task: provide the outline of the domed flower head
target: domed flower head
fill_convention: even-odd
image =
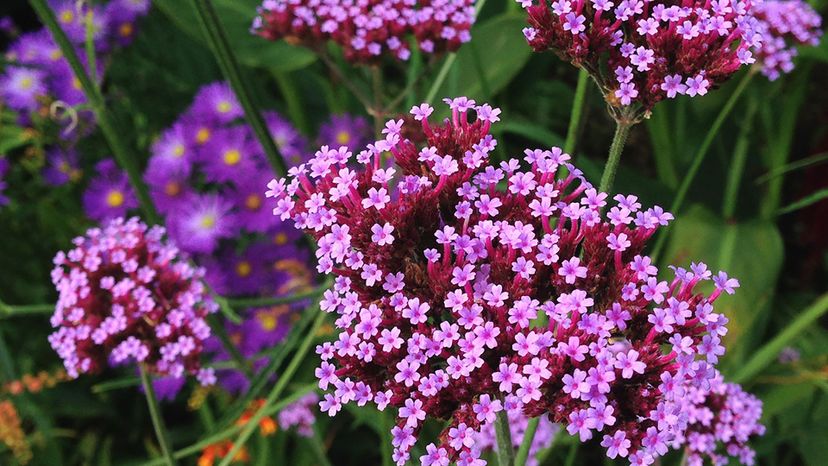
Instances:
[[[541,0],[536,4],[531,0],[518,0],[528,12],[529,27],[523,29],[526,39],[535,51],[551,50],[561,58],[587,70],[598,83],[614,117],[637,121],[649,112],[658,101],[680,95],[703,95],[732,76],[743,65],[755,62],[749,48],[759,45],[760,37],[750,16],[751,0],[718,0],[711,2],[697,0],[682,2],[667,0],[650,3],[639,0]]]
[[[777,79],[781,74],[790,72],[794,68],[793,59],[797,53],[796,47],[807,45],[817,45],[822,34],[822,18],[809,4],[801,0],[766,0],[753,6],[752,11],[754,16],[758,21],[759,29],[763,37],[763,41],[757,49],[757,59],[763,74],[771,80]]]
[[[210,384],[215,379],[212,370],[201,367],[200,358],[204,342],[210,335],[210,329],[205,320],[206,316],[218,308],[201,282],[203,271],[192,267],[182,258],[179,250],[165,240],[163,227],[148,227],[136,218],[125,220],[118,218],[101,227],[88,230],[85,236],[76,238],[73,249],[56,254],[52,275],[59,297],[51,322],[57,330],[48,337],[51,345],[62,359],[69,376],[74,378],[83,373],[95,373],[107,366],[138,362],[155,374],[179,377],[187,374],[197,376],[201,383]]]
[[[259,15],[254,21],[252,31],[269,40],[285,39],[292,43],[300,43],[312,48],[324,48],[326,41],[333,41],[342,47],[346,60],[356,63],[377,63],[382,56],[389,56],[399,60],[407,60],[411,53],[409,42],[413,36],[421,52],[432,54],[456,50],[461,44],[470,41],[470,30],[474,20],[474,0],[441,1],[425,0],[369,0],[344,4],[337,0],[266,0],[259,9]]]
[[[95,169],[96,173],[83,195],[83,205],[85,213],[94,220],[103,221],[125,216],[128,211],[138,207],[137,199],[128,181],[127,175],[110,159],[105,159],[96,164]]]
[[[313,426],[315,422],[315,417],[316,406],[319,401],[319,396],[315,393],[311,392],[286,407],[278,413],[278,424],[284,429],[296,428],[297,433],[301,436],[308,438],[313,436]]]
[[[373,135],[373,131],[369,122],[364,117],[355,115],[342,114],[340,115],[333,115],[324,123],[320,126],[319,131],[318,144],[333,147],[348,146],[346,147],[357,149],[365,146],[372,141]]]
[[[701,390],[695,387],[688,387],[681,400],[682,410],[688,417],[688,426],[683,435],[675,439],[673,447],[686,449],[688,466],[703,466],[705,457],[709,458],[712,464],[728,464],[729,457],[735,457],[741,465],[750,466],[755,465],[755,451],[746,444],[754,437],[764,435],[765,427],[759,422],[762,415],[762,401],[746,392],[737,384],[725,382],[718,372],[707,390]]]
[[[449,421],[437,445],[429,445],[421,464],[479,464],[473,440],[453,441],[452,429],[468,428],[475,432],[494,421],[498,412],[515,405],[531,418],[545,414],[585,440],[598,435],[610,456],[651,458],[663,452],[644,438],[651,431],[666,444],[687,424],[677,405],[678,388],[687,384],[704,389],[713,375],[727,319],[711,307],[722,292],[732,293],[739,283],[722,273],[714,277],[702,263],[675,269],[676,278],[665,282],[643,250],[656,229],[673,218],[659,207],[643,209],[635,196],[617,196],[609,209],[606,194],[595,191],[561,149],[527,149],[522,157],[495,165],[488,160],[497,143],[489,132],[501,111],[462,97],[448,101],[452,116],[437,126],[427,120],[433,110],[427,103],[411,109],[426,142],[417,145],[405,137],[404,120],[387,122],[381,139],[354,156],[347,148],[321,148],[312,160],[291,170],[289,180],[272,180],[268,194],[275,198],[275,213],[318,238],[318,271],[336,274],[335,287],[324,294],[321,309],[337,314],[338,339],[318,348],[323,361],[317,371],[322,390],[330,389],[321,403],[322,410],[335,415],[344,403],[373,401],[381,410],[391,405],[399,415],[393,431],[394,460],[403,465],[426,417]],[[709,297],[694,291],[698,283],[712,278],[716,289]]]

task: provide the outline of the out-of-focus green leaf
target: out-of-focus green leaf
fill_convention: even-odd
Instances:
[[[261,3],[257,0],[214,0],[215,9],[225,28],[229,41],[242,64],[254,67],[263,67],[284,72],[302,68],[315,61],[316,57],[312,52],[302,47],[288,45],[283,41],[272,42],[254,35],[249,31],[257,6]],[[172,19],[179,28],[199,41],[203,41],[203,35],[190,1],[186,0],[155,0],[153,3]]]
[[[784,255],[782,239],[775,224],[758,220],[740,223],[726,222],[702,207],[694,206],[679,218],[673,226],[670,242],[664,258],[663,270],[667,273],[666,264],[688,267],[691,261],[703,261],[714,271],[723,270],[740,281],[741,285],[734,295],[722,295],[716,302],[717,312],[723,312],[730,320],[728,326],[729,330],[724,342],[728,350],[727,359],[732,365],[744,360],[745,356],[754,345],[746,337],[759,317],[769,311]],[[713,287],[708,281],[709,288],[703,291],[709,292]]]
[[[544,127],[525,121],[516,121],[512,120],[500,123],[497,129],[505,133],[509,133],[521,136],[534,142],[542,145],[543,148],[548,148],[554,146],[562,147],[564,142],[562,137],[556,134]]]
[[[828,188],[817,191],[778,210],[778,215],[781,215],[805,208],[820,201],[828,198]]]
[[[29,139],[26,135],[23,128],[16,126],[12,126],[0,124],[0,155],[6,154],[12,150],[25,145]]]
[[[468,97],[480,100],[495,95],[513,79],[528,61],[532,52],[521,32],[525,24],[525,15],[506,13],[474,26],[471,33],[476,48],[472,48],[470,43],[458,50],[454,68],[459,71],[456,83],[444,83],[437,95],[438,98],[450,96],[450,84]],[[475,61],[475,51],[481,60],[478,67]],[[478,72],[478,68],[482,69],[483,75]]]

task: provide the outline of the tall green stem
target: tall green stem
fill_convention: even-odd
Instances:
[[[723,216],[726,220],[732,218],[735,212],[737,203],[739,189],[743,175],[746,162],[749,145],[749,137],[752,127],[754,116],[758,107],[756,99],[751,99],[748,109],[744,118],[734,151],[725,191],[722,212]]]
[[[371,111],[374,121],[374,125],[375,137],[379,139],[383,128],[384,120],[383,122],[385,109],[384,106],[384,100],[383,79],[382,70],[378,64],[371,67],[373,102],[373,108]]]
[[[316,335],[317,331],[321,326],[325,319],[326,313],[317,310],[318,315],[284,372],[280,374],[278,381],[266,398],[264,403],[255,413],[242,430],[237,439],[233,442],[233,446],[229,452],[223,458],[219,466],[228,466],[233,460],[257,428],[260,421],[264,416],[268,408],[275,403],[290,381],[307,353]]]
[[[507,411],[503,408],[497,415],[495,422],[495,430],[497,445],[497,457],[499,466],[514,466],[514,449],[512,441]]]
[[[630,130],[634,124],[620,121],[617,124],[613,139],[610,148],[607,162],[604,168],[599,187],[599,192],[603,192],[609,194],[612,188],[623,149]]]
[[[581,118],[583,111],[586,92],[589,79],[589,72],[583,67],[579,69],[577,83],[570,116],[564,148],[565,153],[572,154],[575,149]]]
[[[734,107],[739,98],[744,91],[755,74],[754,70],[750,69],[743,76],[736,88],[720,111],[707,133],[693,159],[692,163],[683,179],[670,208],[670,212],[674,215],[678,214],[684,202],[687,193],[713,141],[717,135],[722,125]],[[660,233],[660,234],[651,255],[655,263],[664,246],[670,230],[669,226]]]
[[[141,379],[151,418],[163,457],[168,466],[173,466],[177,463],[172,454],[172,450],[170,446],[168,436],[165,425],[161,416],[160,410],[152,382],[151,376],[142,363],[140,369]]]
[[[244,111],[246,119],[260,143],[273,170],[279,176],[286,176],[287,166],[276,145],[259,110],[255,104],[234,53],[230,46],[224,29],[219,19],[211,0],[192,0],[196,13],[205,36],[215,55],[222,73],[229,82]]]
[[[531,446],[539,424],[540,417],[536,417],[529,420],[525,431],[523,439],[515,457],[514,466],[523,466],[526,464]]]
[[[126,171],[130,185],[135,192],[142,210],[147,220],[151,223],[158,223],[159,217],[151,201],[147,187],[143,182],[137,164],[138,159],[121,137],[124,133],[120,131],[113,116],[107,110],[103,96],[101,92],[82,64],[74,47],[58,23],[54,13],[44,0],[30,0],[30,4],[44,25],[50,32],[79,82],[96,118],[97,122],[119,165]]]

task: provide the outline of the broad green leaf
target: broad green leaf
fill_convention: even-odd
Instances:
[[[13,150],[26,144],[29,140],[29,138],[26,134],[23,128],[16,126],[12,126],[0,124],[0,155],[4,155]]]
[[[481,101],[490,98],[508,85],[528,61],[532,52],[521,32],[526,20],[524,15],[505,13],[475,26],[471,30],[472,42],[464,45],[457,53],[457,58],[453,66],[459,72],[455,83],[445,82],[437,94],[437,98],[448,97],[450,93],[450,86],[459,90],[461,94]]]
[[[726,222],[702,207],[694,206],[676,220],[672,228],[670,240],[662,269],[667,274],[666,264],[688,267],[691,261],[703,261],[715,272],[723,270],[740,281],[741,285],[734,295],[722,295],[716,302],[716,310],[725,314],[730,321],[728,325],[729,332],[723,341],[728,349],[727,359],[731,364],[743,361],[752,345],[745,337],[749,335],[756,339],[755,332],[750,332],[765,313],[772,312],[771,305],[784,254],[782,239],[777,228],[773,223],[757,220],[739,223]],[[713,285],[707,282],[703,291],[710,292]]]
[[[315,61],[316,57],[312,52],[302,47],[289,45],[283,41],[272,42],[254,35],[249,30],[256,13],[256,7],[261,3],[257,0],[214,0],[215,9],[225,28],[229,41],[241,63],[248,66],[268,68],[279,71],[290,71],[302,68]],[[179,28],[199,41],[203,41],[203,35],[196,15],[189,0],[157,0],[153,1]]]

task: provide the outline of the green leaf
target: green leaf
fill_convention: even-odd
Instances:
[[[466,44],[458,51],[454,68],[459,71],[456,83],[444,83],[436,97],[440,98],[449,96],[451,87],[461,90],[463,95],[479,100],[488,99],[507,86],[529,60],[532,52],[521,32],[525,24],[525,15],[506,13],[472,27],[472,43]]]
[[[805,208],[824,199],[828,199],[828,188],[823,188],[778,210],[776,214],[781,215]]]
[[[12,150],[24,145],[29,141],[29,137],[25,133],[23,128],[16,126],[12,126],[0,125],[0,155],[4,155]]]
[[[679,218],[672,227],[672,233],[662,269],[668,274],[667,264],[686,267],[693,261],[703,261],[714,271],[723,270],[740,281],[741,285],[734,295],[723,294],[716,302],[716,310],[725,314],[730,321],[728,325],[729,332],[723,341],[728,349],[727,361],[732,366],[743,360],[755,343],[744,339],[748,336],[755,340],[758,332],[751,332],[755,325],[770,309],[784,254],[782,238],[775,224],[766,221],[756,220],[739,223],[727,222],[700,206],[694,206]],[[701,290],[709,293],[712,289],[712,284],[708,281]]]
[[[249,30],[255,14],[256,7],[261,3],[257,0],[214,0],[214,6],[223,23],[230,43],[233,47],[240,62],[245,65],[253,67],[261,67],[284,72],[303,68],[316,60],[316,56],[306,48],[289,45],[283,41],[272,42],[252,34]],[[182,30],[202,43],[204,39],[195,12],[188,0],[155,0],[154,3]]]
[[[505,133],[511,133],[523,137],[536,143],[541,144],[543,148],[547,148],[555,146],[563,147],[564,142],[563,138],[544,127],[527,121],[521,121],[509,120],[499,124],[496,129]]]

